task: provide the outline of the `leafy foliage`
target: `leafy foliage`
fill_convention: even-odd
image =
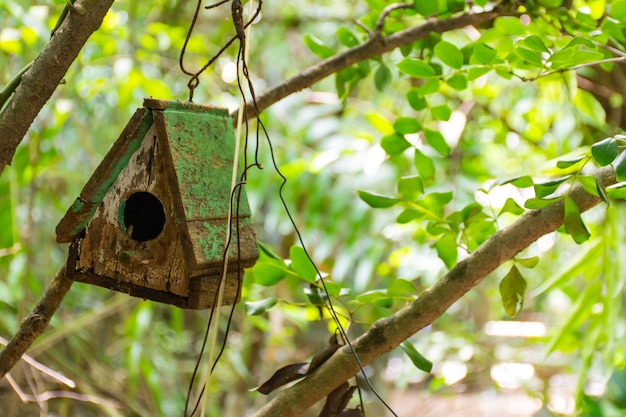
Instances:
[[[247,186],[262,247],[257,265],[247,271],[235,327],[215,381],[216,388],[238,398],[231,410],[210,410],[216,415],[246,415],[255,399],[247,390],[285,363],[301,365],[323,348],[327,333],[336,331],[327,307],[329,297],[352,336],[411,302],[446,272],[525,211],[562,203],[564,227],[523,253],[452,308],[446,315],[375,366],[376,376],[387,375],[399,388],[421,380],[433,393],[448,391],[444,365],[461,362],[474,381],[491,377],[481,372],[496,363],[516,361],[532,341],[494,340],[482,330],[489,321],[540,319],[551,331],[546,361],[531,364],[578,375],[578,405],[587,411],[597,399],[585,394],[584,381],[624,366],[622,302],[624,245],[619,231],[626,189],[626,156],[621,127],[606,122],[622,98],[617,90],[608,100],[591,87],[619,69],[626,43],[626,1],[578,1],[568,9],[559,1],[502,2],[511,12],[488,24],[428,35],[387,55],[355,63],[314,86],[313,90],[278,103],[263,115],[287,183],[284,194],[321,275],[298,244],[278,197],[278,179],[268,169],[250,177]],[[10,336],[67,254],[53,242],[54,227],[143,97],[186,98],[186,79],[174,70],[193,5],[160,1],[150,3],[118,2],[84,50],[0,179],[0,250],[0,335]],[[179,415],[206,321],[205,316],[107,293],[98,289],[76,284],[48,334],[32,349],[38,359],[76,380],[82,392],[110,396],[138,415]],[[268,7],[254,28],[250,71],[259,85],[274,85],[302,69],[366,42],[388,2],[373,0],[353,4],[300,1]],[[3,84],[44,47],[63,2],[37,6],[14,0],[1,6],[0,57]],[[466,1],[415,1],[412,9],[395,10],[383,21],[382,36],[424,23],[427,17],[445,20],[469,10]],[[232,55],[217,62],[205,75],[195,101],[235,107],[238,89],[227,70],[236,59]],[[223,10],[206,15],[211,31],[191,36],[189,62],[201,66],[232,30]],[[606,203],[587,216],[569,194],[578,185]],[[595,166],[613,166],[619,182],[604,190],[592,174]],[[99,415],[106,405],[80,404],[77,413]],[[264,165],[271,166],[267,148],[260,147]],[[473,8],[491,7],[489,0],[476,0]],[[532,380],[548,393],[550,381]],[[306,373],[296,366],[287,379]],[[416,366],[391,366],[407,360]]]

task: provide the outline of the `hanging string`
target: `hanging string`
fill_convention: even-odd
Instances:
[[[187,417],[188,404],[198,366],[206,346],[209,330],[215,313],[217,323],[219,323],[220,310],[227,273],[229,247],[232,237],[231,230],[233,220],[235,224],[237,244],[238,265],[240,261],[239,216],[239,205],[241,194],[241,188],[246,182],[248,170],[253,167],[264,169],[259,160],[260,135],[262,130],[268,145],[273,168],[282,180],[279,189],[279,198],[306,256],[314,267],[327,299],[329,311],[346,344],[349,348],[367,385],[380,402],[394,417],[398,416],[378,393],[371,383],[365,372],[364,367],[340,320],[332,302],[331,297],[323,276],[308,251],[283,194],[287,179],[279,169],[272,144],[265,126],[259,117],[260,113],[256,100],[256,96],[247,65],[247,56],[249,45],[251,23],[260,15],[262,0],[252,14],[252,2],[249,3],[249,20],[244,25],[241,0],[224,0],[206,7],[208,9],[216,7],[231,1],[231,12],[236,33],[202,68],[195,72],[188,71],[184,65],[184,57],[188,43],[198,18],[202,0],[199,0],[180,55],[179,64],[182,72],[190,76],[188,86],[190,94],[188,100],[193,101],[194,90],[199,84],[199,76],[238,38],[240,46],[237,56],[237,81],[241,99],[240,110],[238,114],[236,140],[236,155],[234,161],[228,222],[229,226],[223,258],[223,271],[215,298],[214,307],[211,311],[197,364],[192,376],[188,392],[184,415]],[[231,309],[223,342],[216,358],[212,360],[213,353],[217,338],[218,325],[214,330],[212,335],[208,362],[212,366],[207,370],[206,381],[199,394],[191,414],[192,417],[202,402],[201,416],[205,415],[207,399],[206,393],[210,385],[211,375],[225,348],[235,305]],[[252,100],[256,121],[254,163],[249,165],[247,161],[248,137],[249,133],[247,107],[244,90],[239,74],[240,65]],[[235,182],[240,140],[241,128],[245,129],[244,163],[240,183]],[[238,283],[237,294],[239,294],[241,283],[241,271],[237,265]],[[363,409],[361,390],[357,380],[358,391],[361,409]],[[236,216],[231,216],[234,211]]]

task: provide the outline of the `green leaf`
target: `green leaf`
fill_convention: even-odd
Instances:
[[[350,48],[358,45],[359,43],[358,39],[350,30],[345,27],[341,27],[337,29],[336,34],[337,37],[342,44]]]
[[[507,274],[502,280],[499,286],[499,289],[503,305],[506,312],[510,317],[514,317],[522,310],[524,301],[524,296],[527,284],[526,281],[521,274],[516,266],[513,266]]]
[[[276,255],[270,247],[266,245],[261,242],[258,242],[258,244],[261,254],[267,256],[267,257],[282,261],[282,257],[281,259],[277,254]]]
[[[550,51],[545,45],[543,41],[539,36],[535,35],[531,35],[526,38],[521,42],[525,43],[523,44],[532,50],[539,52],[544,52],[549,53]]]
[[[415,149],[414,162],[416,168],[421,177],[428,180],[434,178],[435,168],[433,160],[429,157],[422,153],[419,149]]]
[[[419,78],[425,78],[434,77],[436,73],[433,67],[425,62],[424,61],[412,58],[405,58],[397,64],[398,69],[402,72],[412,77]]]
[[[393,127],[395,131],[401,134],[406,134],[415,133],[421,130],[422,126],[417,120],[416,118],[410,117],[400,117],[395,120]]]
[[[524,26],[521,22],[519,18],[508,16],[500,17],[495,20],[494,25],[495,28],[505,33],[510,35],[519,36],[524,35],[526,30]]]
[[[580,156],[564,160],[557,161],[557,168],[561,169],[565,169],[569,168],[586,159],[587,157],[583,155],[584,156]]]
[[[555,192],[560,185],[567,180],[571,178],[571,175],[558,178],[548,181],[541,183],[534,183],[534,190],[537,198],[543,198]]]
[[[574,98],[574,108],[578,110],[583,115],[586,122],[592,126],[600,129],[604,127],[606,123],[606,115],[604,109],[597,99],[589,92],[585,90],[578,89]]]
[[[448,105],[441,105],[437,106],[431,107],[430,111],[432,116],[434,120],[447,121],[450,117],[452,113],[452,111]]]
[[[525,188],[533,186],[534,184],[532,177],[525,175],[509,178],[499,179],[494,182],[489,188],[490,190],[498,186],[509,184],[519,188]]]
[[[414,109],[418,111],[425,109],[427,106],[427,101],[421,96],[416,88],[411,88],[407,93],[407,99],[410,106]]]
[[[448,156],[451,150],[448,144],[441,133],[428,129],[424,129],[424,135],[429,145],[439,153],[443,156]]]
[[[393,206],[399,202],[400,200],[396,198],[388,197],[380,195],[367,192],[366,191],[358,190],[358,194],[361,199],[370,206],[374,208],[388,208]]]
[[[473,57],[472,63],[483,65],[489,65],[493,63],[497,55],[497,51],[489,46],[479,41],[474,47],[473,53],[472,57]]]
[[[607,196],[614,199],[625,199],[626,197],[626,182],[619,182],[619,183],[609,186],[606,189]]]
[[[550,199],[542,198],[544,199],[538,198],[532,198],[525,201],[524,207],[528,209],[537,209],[546,207],[564,198],[562,197],[555,197],[553,198],[548,198]]]
[[[414,0],[414,8],[421,16],[428,17],[433,15],[439,13],[440,10],[438,1],[434,1],[432,0],[428,1],[418,0]]]
[[[439,79],[434,78],[428,80],[421,85],[417,90],[418,94],[423,97],[424,96],[431,94],[436,93],[439,89],[440,82]]]
[[[398,191],[401,196],[405,199],[409,201],[413,201],[422,194],[424,193],[424,187],[422,178],[418,176],[411,176],[407,177],[403,177],[399,180],[398,185]]]
[[[620,0],[612,2],[610,9],[610,15],[614,18],[620,21],[626,21],[626,1],[622,0]]]
[[[409,341],[406,341],[401,344],[401,349],[405,352],[413,364],[420,370],[424,372],[429,373],[432,371],[433,363],[427,359],[421,354],[417,350]]]
[[[318,273],[314,265],[311,260],[307,255],[303,248],[298,246],[292,246],[290,249],[291,268],[301,277],[307,281],[313,283],[315,283],[318,277]]]
[[[504,213],[511,213],[515,215],[519,215],[523,213],[524,209],[517,204],[514,199],[513,199],[509,197],[505,202],[504,206],[503,206],[498,215],[499,216],[500,216]]]
[[[327,46],[319,39],[311,35],[306,35],[302,38],[304,42],[314,54],[322,58],[328,58],[335,55],[335,51]]]
[[[438,256],[444,263],[448,269],[452,269],[455,265],[457,260],[458,254],[458,250],[455,235],[454,237],[451,233],[447,233],[438,239],[435,245],[437,252]]]
[[[458,91],[462,91],[466,89],[468,85],[468,81],[467,77],[463,74],[457,74],[445,80],[447,81],[445,82],[454,89]]]
[[[539,256],[533,256],[535,257],[525,258],[517,258],[516,261],[519,264],[525,267],[530,269],[535,268],[539,261]]]
[[[613,164],[613,165],[615,172],[616,177],[618,181],[626,181],[626,152],[623,151],[617,158]]]
[[[387,154],[392,155],[398,155],[411,146],[409,142],[401,135],[394,132],[393,134],[385,136],[381,141],[381,146]]]
[[[368,304],[372,303],[377,305],[381,307],[390,308],[393,304],[393,299],[387,295],[386,290],[372,290],[361,294],[355,297],[357,301],[363,304]]]
[[[386,65],[382,64],[378,67],[374,77],[375,86],[378,91],[382,91],[391,83],[392,79],[392,74],[390,69]]]
[[[542,66],[543,64],[541,53],[537,52],[521,46],[517,46],[515,49],[515,53],[525,61],[536,66]]]
[[[608,204],[607,196],[602,187],[598,184],[597,179],[593,176],[585,176],[581,175],[577,177],[577,180],[582,186],[585,191],[590,194],[601,198],[604,202]]]
[[[270,297],[262,300],[256,301],[245,302],[245,310],[247,315],[260,315],[274,306],[278,301],[278,299],[274,297]]]
[[[451,67],[456,69],[460,69],[463,65],[463,55],[461,51],[453,44],[445,41],[441,41],[435,46],[434,51],[435,55],[445,64]]]
[[[288,271],[284,261],[272,259],[258,260],[252,269],[252,272],[255,282],[260,285],[267,286],[274,286],[288,275]]]
[[[468,72],[468,79],[471,81],[475,80],[484,75],[490,72],[492,70],[489,68],[471,68]]]
[[[389,296],[403,296],[407,294],[416,294],[416,289],[410,281],[398,278],[393,280],[389,286],[388,286],[386,291]]]
[[[609,137],[595,143],[591,147],[591,153],[594,160],[601,166],[606,166],[613,162],[617,157],[619,152],[618,147],[618,143],[614,137]]]
[[[396,221],[399,224],[406,224],[414,220],[419,219],[423,217],[422,213],[414,209],[405,209],[397,216]]]
[[[566,232],[571,235],[573,239],[577,244],[581,244],[589,239],[590,233],[586,226],[582,220],[580,210],[578,206],[570,196],[566,196],[564,200],[564,224]]]

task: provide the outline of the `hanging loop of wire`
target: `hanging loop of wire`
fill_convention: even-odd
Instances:
[[[197,22],[202,3],[202,0],[198,0],[196,6],[192,20],[191,20],[179,58],[179,67],[184,74],[191,77],[187,85],[189,90],[189,101],[193,102],[194,91],[198,87],[200,82],[199,78],[201,74],[213,64],[235,40],[239,40],[241,53],[245,39],[245,29],[255,21],[261,13],[262,1],[260,0],[255,11],[248,21],[244,25],[243,10],[241,0],[223,0],[205,7],[205,9],[212,9],[231,1],[231,12],[235,28],[236,34],[227,41],[218,52],[211,57],[199,70],[195,71],[188,69],[185,65],[185,56],[187,48]]]

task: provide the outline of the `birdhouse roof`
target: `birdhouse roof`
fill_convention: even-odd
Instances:
[[[143,108],[137,110],[119,137],[95,171],[56,229],[58,242],[71,242],[84,231],[105,196],[140,146],[150,128],[154,125],[156,134],[167,149],[164,153],[167,179],[172,186],[173,198],[178,199],[184,211],[184,218],[175,220],[179,223],[185,222],[196,253],[203,253],[205,258],[209,259],[220,251],[218,245],[209,245],[212,236],[201,238],[197,236],[217,229],[208,225],[211,220],[220,219],[224,229],[230,203],[230,189],[234,148],[234,136],[232,122],[226,109],[184,102],[146,99]],[[242,201],[240,217],[250,216],[247,202]]]

